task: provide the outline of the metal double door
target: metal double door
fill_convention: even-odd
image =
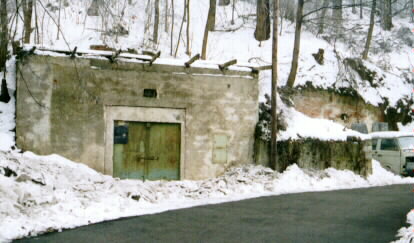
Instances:
[[[173,123],[157,123],[141,122],[115,121],[114,126],[113,168],[113,175],[122,179],[163,180],[180,180],[180,165],[181,125]]]

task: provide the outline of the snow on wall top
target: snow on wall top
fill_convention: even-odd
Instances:
[[[127,53],[120,53],[118,58],[124,62],[147,63],[152,60],[152,56]],[[111,56],[115,55],[115,53],[110,51],[106,51],[85,49],[81,49],[76,52],[82,54],[82,56],[77,56],[77,58],[99,58]],[[154,64],[177,66],[184,67],[188,60],[161,57],[154,60]],[[191,64],[191,67],[196,68],[200,68],[211,69],[215,70],[219,69],[219,65],[223,64],[216,61],[210,60],[198,60]],[[53,49],[42,48],[34,50],[34,54],[38,55],[53,56],[68,56],[62,52],[72,52],[66,49]],[[238,65],[237,64],[229,66],[227,69],[230,71],[245,72],[251,73],[253,69],[261,67],[255,64],[246,63],[242,63]],[[24,47],[25,50],[29,50],[35,46],[30,45]]]

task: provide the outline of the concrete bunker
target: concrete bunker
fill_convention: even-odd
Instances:
[[[65,56],[49,56],[44,53],[38,53],[19,60],[17,70],[16,139],[17,145],[24,150],[29,150],[42,155],[56,153],[75,161],[81,162],[103,173],[123,178],[148,179],[200,179],[213,177],[218,175],[231,165],[251,163],[253,159],[254,132],[258,117],[258,76],[245,68],[219,70],[217,67],[195,67],[187,68],[182,65],[162,64],[162,58],[159,63],[151,64],[123,59],[111,62],[101,57],[90,57],[72,58]]]

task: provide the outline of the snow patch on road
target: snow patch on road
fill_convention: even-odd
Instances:
[[[414,238],[414,209],[412,209],[407,215],[407,223],[411,225],[407,227],[402,227],[398,232],[397,237],[400,237],[400,239],[392,243],[402,243],[413,242]]]
[[[265,167],[249,165],[242,167],[229,168],[221,177],[199,181],[153,181],[121,180],[101,174],[82,164],[73,162],[57,155],[39,156],[29,152],[22,154],[15,152],[0,152],[0,220],[0,242],[6,242],[13,239],[29,236],[34,236],[41,233],[75,227],[122,217],[156,213],[164,211],[201,205],[219,203],[263,196],[310,191],[318,191],[377,186],[400,183],[414,183],[414,178],[403,178],[394,175],[380,167],[379,162],[373,161],[373,174],[366,179],[349,171],[341,171],[330,168],[322,171],[301,169],[296,165],[292,165],[282,174]]]

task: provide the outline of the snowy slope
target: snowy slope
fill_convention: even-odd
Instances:
[[[345,69],[343,62],[345,58],[359,57],[366,37],[369,12],[365,12],[365,16],[362,20],[349,9],[344,9],[345,27],[354,30],[347,32],[348,41],[343,39],[333,40],[334,36],[329,29],[321,36],[316,36],[311,32],[312,27],[307,24],[303,27],[299,67],[296,85],[304,85],[309,82],[315,87],[330,88],[353,87],[367,103],[378,105],[388,100],[390,106],[394,106],[402,97],[410,97],[413,89],[411,70],[414,57],[411,55],[410,36],[406,35],[399,37],[410,25],[408,19],[394,18],[394,27],[392,31],[382,31],[378,23],[374,29],[374,36],[369,60],[364,62],[367,67],[377,73],[375,81],[380,87],[373,87],[366,81],[361,79],[355,71]],[[170,34],[164,31],[165,22],[163,16],[165,9],[164,1],[161,1],[160,9],[161,13],[158,42],[152,42],[152,19],[147,17],[147,1],[131,1],[131,6],[125,1],[108,0],[108,9],[100,9],[100,14],[105,17],[90,17],[86,13],[91,1],[79,1],[69,0],[67,5],[63,5],[60,22],[62,33],[57,40],[58,1],[51,0],[49,5],[38,6],[39,15],[44,17],[39,38],[33,33],[32,43],[39,41],[38,45],[46,48],[71,50],[76,46],[80,50],[87,50],[91,44],[104,44],[117,49],[160,50],[162,58],[171,58]],[[271,39],[260,44],[254,38],[255,18],[250,16],[255,13],[255,6],[247,2],[240,1],[236,6],[235,23],[231,24],[231,6],[217,6],[216,23],[216,31],[210,32],[208,46],[208,59],[219,63],[236,58],[239,64],[268,65],[271,60]],[[343,140],[348,135],[354,135],[341,126],[327,120],[313,120],[291,109],[288,119],[296,121],[279,137],[288,138],[296,138],[298,134],[303,137],[310,136],[326,140],[330,137]],[[285,85],[290,69],[294,37],[294,23],[284,19],[281,29],[279,44],[279,86]],[[205,0],[191,1],[190,48],[191,55],[201,52],[202,41],[209,2]],[[6,114],[14,111],[13,104],[0,106],[0,131],[4,138],[0,145],[0,149],[5,150],[13,145],[13,133],[8,131],[14,127],[11,116]],[[174,1],[174,29],[172,54],[176,52],[178,37],[184,9],[182,1]],[[264,93],[270,93],[270,71],[263,71],[260,78],[260,100],[264,101]],[[175,62],[182,63],[190,57],[185,53],[186,23],[184,23],[181,39]],[[318,65],[312,56],[320,48],[325,50],[325,65]],[[113,30],[118,24],[128,31],[128,35],[105,35],[104,31]],[[15,85],[11,77],[8,81],[11,88]],[[389,43],[388,48],[382,48],[385,43]],[[412,126],[408,125],[405,129],[410,130]],[[43,7],[50,12],[46,14]],[[12,67],[8,73],[14,72]]]
[[[375,26],[372,47],[369,60],[364,63],[377,74],[378,78],[382,78],[383,86],[376,88],[371,87],[356,75],[356,83],[344,81],[343,74],[344,68],[341,63],[345,58],[354,57],[360,57],[368,28],[369,16],[369,11],[365,12],[365,16],[361,21],[356,14],[351,14],[350,9],[344,9],[345,28],[353,29],[345,33],[348,39],[341,39],[335,40],[335,35],[329,28],[324,35],[317,37],[309,30],[313,29],[307,24],[303,27],[299,68],[296,85],[302,85],[309,81],[315,86],[326,88],[331,87],[344,87],[353,86],[367,102],[376,105],[383,102],[382,98],[387,96],[392,107],[398,99],[411,94],[413,86],[405,82],[403,76],[407,75],[412,79],[411,72],[414,61],[410,44],[414,38],[400,35],[411,29],[408,18],[402,19],[398,17],[394,17],[394,27],[392,31],[384,31],[380,28],[379,23]],[[148,49],[161,50],[161,57],[170,57],[170,33],[164,32],[164,1],[160,1],[160,10],[161,14],[159,30],[159,42],[152,42],[152,19],[147,19],[147,1],[131,1],[131,5],[126,4],[127,1],[108,0],[108,10],[100,10],[104,18],[86,16],[86,10],[90,5],[90,1],[79,1],[69,0],[67,5],[61,13],[61,26],[63,34],[57,41],[57,25],[58,11],[50,11],[50,16],[46,14],[43,22],[45,33],[40,36],[40,45],[46,47],[72,49],[76,46],[80,49],[88,49],[91,44],[106,44],[111,47],[125,50],[129,48],[140,50]],[[216,17],[216,31],[210,32],[207,53],[208,59],[223,62],[235,58],[241,63],[271,64],[271,39],[260,43],[254,39],[255,17],[246,17],[255,14],[255,6],[249,3],[240,1],[236,6],[234,26],[231,22],[231,6],[218,6]],[[202,41],[209,3],[208,0],[191,1],[190,40],[190,51],[191,55],[201,52]],[[279,85],[285,85],[289,72],[293,46],[295,24],[284,19],[279,42],[279,60],[280,70]],[[175,1],[174,10],[175,16],[174,20],[173,53],[175,53],[183,14],[183,1]],[[180,43],[176,58],[183,59],[188,59],[184,40],[186,38],[185,22]],[[112,36],[105,35],[104,32],[116,25],[121,25],[128,31],[128,35]],[[311,55],[317,52],[319,48],[325,49],[325,65],[318,65]],[[270,89],[270,73],[264,73],[262,83],[262,91],[269,93]],[[57,1],[49,1],[51,5],[57,6]],[[44,14],[39,6],[39,16]],[[33,34],[32,44],[36,39]]]

